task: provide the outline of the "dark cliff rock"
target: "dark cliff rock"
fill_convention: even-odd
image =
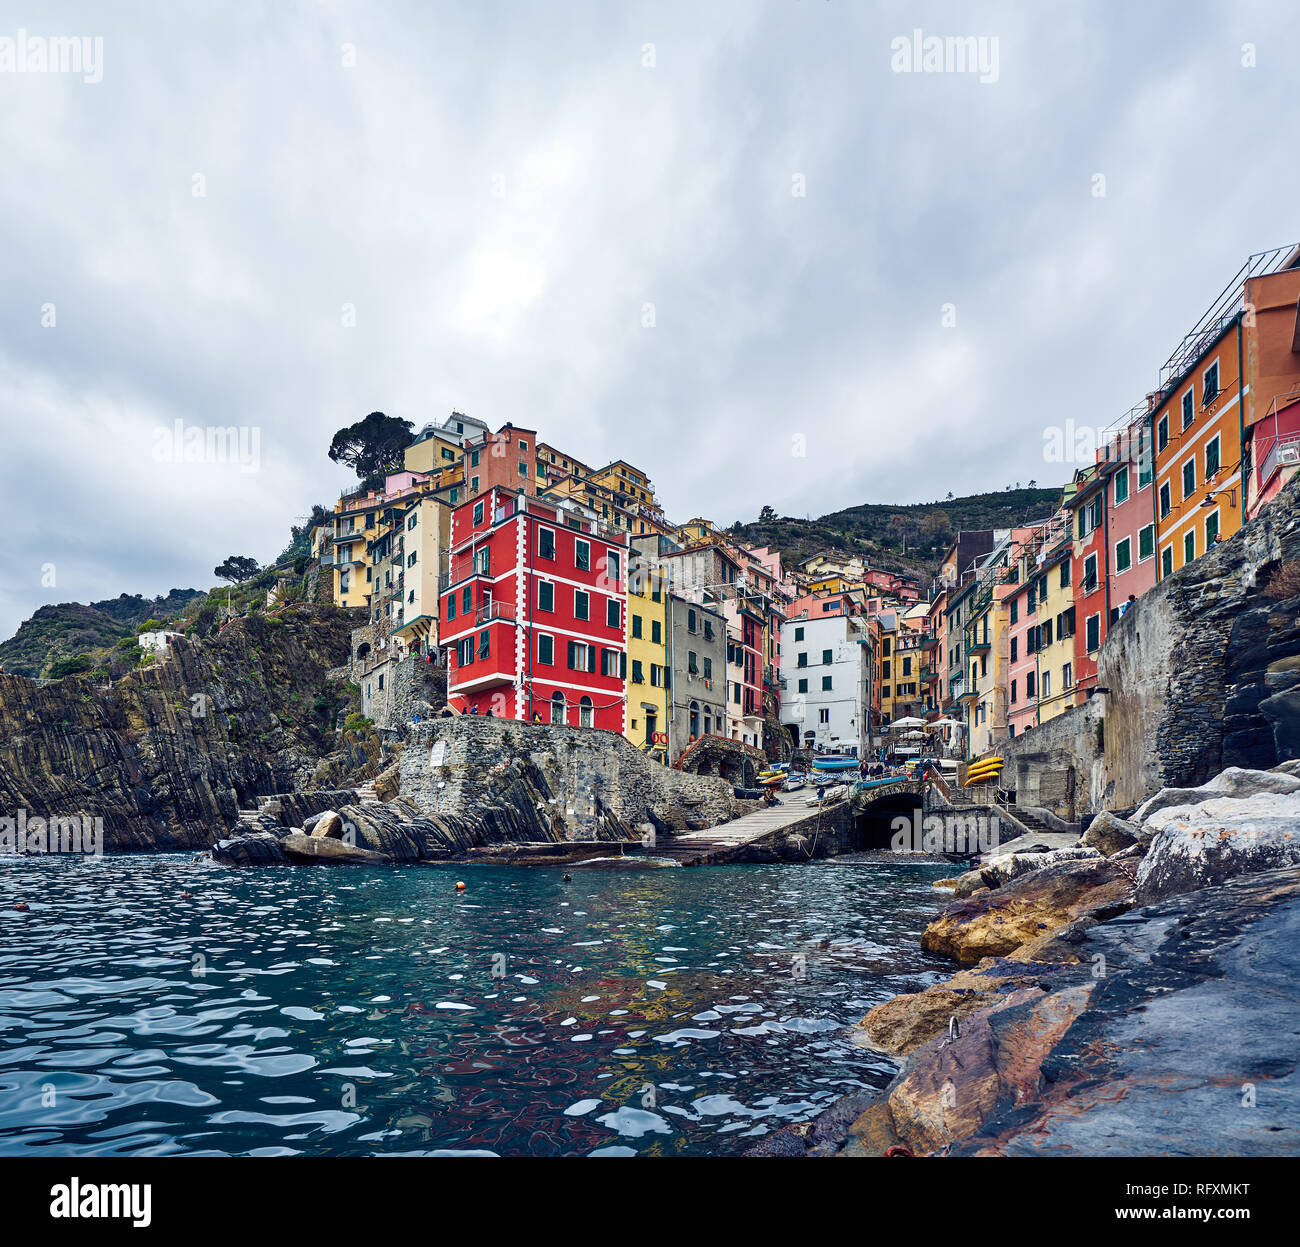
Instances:
[[[288,611],[274,620],[255,616],[233,622],[216,637],[202,642],[177,640],[156,663],[126,675],[104,690],[77,676],[42,687],[25,678],[0,674],[0,815],[23,810],[42,817],[82,814],[103,820],[107,851],[209,847],[236,823],[238,809],[253,807],[257,796],[306,788],[323,768],[340,789],[348,767],[362,774],[377,758],[378,743],[346,742],[340,758],[322,768],[322,757],[335,751],[335,719],[346,698],[342,685],[326,684],[325,672],[346,660],[352,616],[341,610],[314,607]]]

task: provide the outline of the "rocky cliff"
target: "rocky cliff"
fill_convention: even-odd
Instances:
[[[317,787],[342,788],[377,769],[378,741],[335,738],[338,712],[348,707],[346,686],[325,681],[325,672],[347,660],[350,614],[332,607],[304,607],[271,618],[255,616],[234,621],[216,637],[203,641],[177,640],[159,660],[102,688],[76,676],[42,687],[26,678],[0,674],[0,817],[26,811],[29,816],[103,818],[106,851],[191,848],[213,845],[259,795]]]

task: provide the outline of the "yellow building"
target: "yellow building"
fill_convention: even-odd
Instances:
[[[1035,626],[1027,640],[1027,647],[1035,654],[1034,688],[1025,690],[1031,700],[1036,700],[1040,725],[1076,704],[1077,697],[1073,669],[1075,654],[1075,623],[1074,590],[1071,584],[1071,566],[1072,544],[1068,538],[1048,551],[1044,562],[1035,574],[1037,608]]]
[[[627,681],[626,738],[650,756],[666,765],[668,760],[668,596],[665,573],[657,570],[634,550],[629,561],[628,600],[626,615]]]
[[[427,474],[436,473],[463,463],[463,449],[457,437],[439,429],[430,427],[425,429],[404,451],[404,467],[409,471]]]

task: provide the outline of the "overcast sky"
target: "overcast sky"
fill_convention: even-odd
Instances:
[[[1067,477],[1074,466],[1043,462],[1046,426],[1110,424],[1154,385],[1161,362],[1247,255],[1300,236],[1295,3],[910,5],[822,0],[386,3],[59,4],[0,1],[0,39],[57,35],[103,39],[97,75],[0,70],[0,488],[5,514],[0,637],[40,604],[213,584],[212,567],[231,552],[273,558],[295,520],[354,481],[325,457],[333,431],[376,408],[421,425],[458,408],[492,424],[521,423],[593,464],[622,456],[648,471],[671,518],[752,519],[762,505],[812,516],[865,501],[907,502]],[[242,426],[258,437],[256,464],[168,462],[157,429]],[[895,38],[978,35],[996,72],[899,73]]]

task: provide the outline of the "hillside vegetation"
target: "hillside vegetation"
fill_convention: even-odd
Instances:
[[[1059,504],[1062,489],[1058,488],[1021,488],[910,505],[866,503],[810,520],[777,515],[767,506],[755,522],[734,524],[731,531],[745,546],[770,546],[780,551],[788,567],[794,567],[807,558],[821,552],[861,555],[873,567],[916,574],[924,590],[957,530],[1008,528],[1050,515]]]

